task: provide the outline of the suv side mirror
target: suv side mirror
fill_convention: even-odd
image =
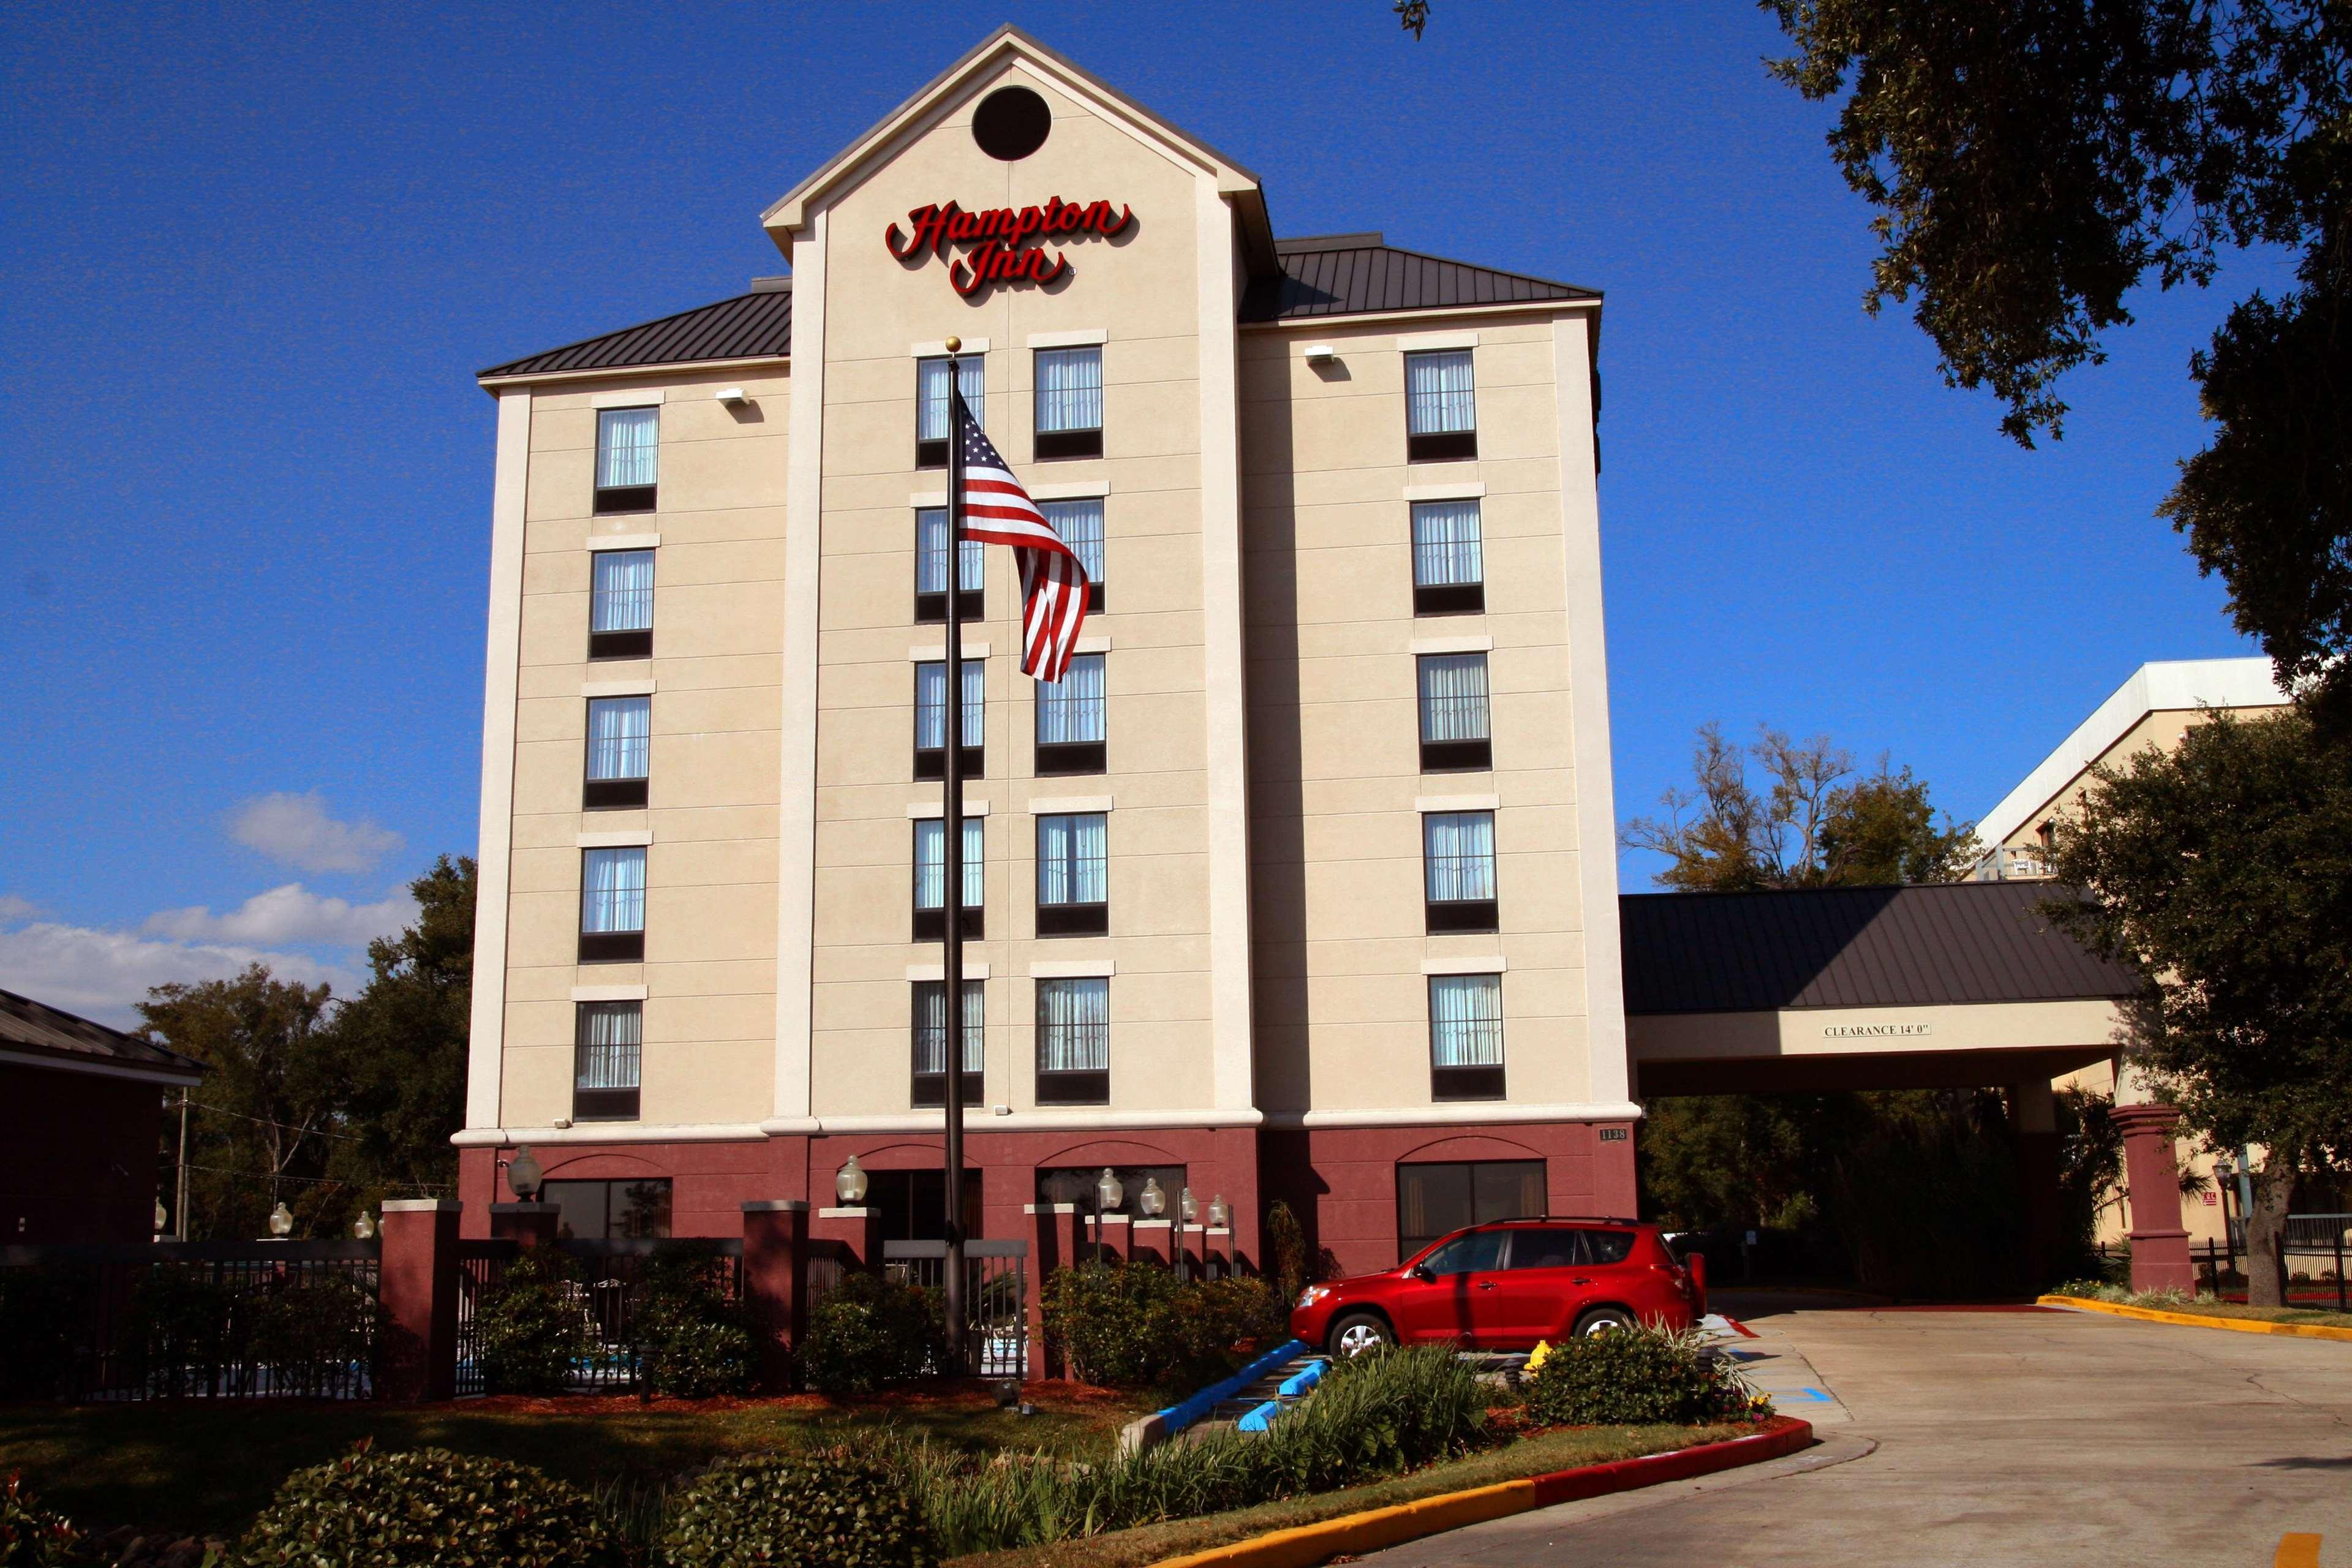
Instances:
[[[1415,1263],[1408,1272],[1411,1277],[1422,1282],[1432,1282],[1435,1277],[1425,1263]]]

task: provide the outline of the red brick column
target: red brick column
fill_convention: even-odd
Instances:
[[[803,1200],[757,1200],[742,1202],[742,1294],[745,1306],[761,1338],[760,1386],[770,1394],[790,1392],[794,1384],[793,1353],[803,1336],[805,1326],[804,1286],[810,1205]]]
[[[1084,1219],[1073,1204],[1031,1204],[1024,1205],[1024,1214],[1029,1224],[1031,1250],[1027,1262],[1025,1287],[1029,1341],[1029,1376],[1035,1381],[1060,1375],[1060,1369],[1048,1358],[1042,1306],[1044,1286],[1051,1272],[1071,1267],[1092,1254],[1082,1234]]]
[[[1132,1254],[1134,1245],[1130,1215],[1114,1214],[1100,1216],[1099,1220],[1091,1220],[1086,1228],[1083,1258],[1091,1258],[1099,1256],[1113,1263],[1128,1259]]]
[[[489,1205],[492,1238],[497,1239],[512,1239],[527,1249],[543,1244],[552,1245],[557,1238],[558,1206],[548,1203],[494,1203]]]
[[[2124,1138],[2126,1190],[2131,1223],[2131,1282],[2135,1291],[2173,1288],[2193,1292],[2195,1280],[2187,1232],[2181,1226],[2174,1130],[2180,1115],[2176,1108],[2159,1103],[2116,1107],[2110,1114]]]
[[[1227,1227],[1206,1228],[1201,1232],[1200,1251],[1204,1259],[1213,1263],[1219,1277],[1230,1277],[1234,1271],[1234,1250],[1231,1229]]]
[[[816,1210],[809,1231],[814,1237],[847,1243],[853,1267],[877,1271],[883,1263],[880,1230],[880,1211],[868,1207],[826,1207]]]
[[[1173,1222],[1166,1218],[1153,1219],[1137,1218],[1129,1225],[1130,1257],[1133,1260],[1154,1262],[1165,1267],[1173,1267]]]
[[[454,1397],[457,1350],[460,1203],[454,1200],[387,1200],[383,1205],[378,1287],[385,1335],[378,1354],[377,1386],[381,1397],[395,1401],[446,1400]]]

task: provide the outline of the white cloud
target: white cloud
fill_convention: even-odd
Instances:
[[[39,911],[37,907],[30,900],[10,894],[0,894],[0,922],[11,922],[29,919]]]
[[[231,944],[159,941],[131,933],[42,922],[0,932],[0,987],[119,1027],[132,1028],[140,1022],[132,1005],[145,999],[152,986],[231,977],[257,961],[268,966],[278,978],[331,984],[339,995],[353,994],[362,981],[354,971],[301,954]]]
[[[371,904],[354,905],[341,899],[313,894],[298,883],[289,883],[255,895],[237,908],[215,917],[205,905],[163,911],[147,919],[142,929],[148,934],[186,942],[206,941],[236,943],[361,946],[375,937],[394,934],[416,916],[416,903],[404,890]]]
[[[362,872],[372,869],[389,853],[402,846],[402,836],[364,818],[347,823],[329,816],[322,796],[315,791],[301,795],[276,793],[249,799],[238,809],[229,827],[236,841],[274,860],[312,872]]]

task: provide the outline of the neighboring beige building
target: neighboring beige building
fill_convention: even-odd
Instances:
[[[1386,1264],[1417,1238],[1504,1212],[1631,1213],[1634,1203],[1596,498],[1597,292],[1401,250],[1369,234],[1277,240],[1260,179],[1015,30],[1002,29],[768,210],[764,226],[793,269],[738,297],[484,372],[499,407],[472,1068],[462,1163],[468,1229],[481,1226],[501,1151],[531,1144],[576,1231],[731,1235],[740,1199],[823,1197],[855,1153],[898,1235],[933,1234],[940,1184],[939,926],[937,734],[947,552],[918,555],[944,503],[942,340],[955,334],[990,436],[1103,584],[1071,679],[1044,692],[1020,672],[1012,553],[988,550],[966,592],[981,742],[967,795],[982,866],[966,956],[981,1045],[969,1125],[984,1234],[1023,1235],[1024,1207],[1105,1166],[1226,1204],[1245,1258],[1265,1202],[1286,1198],[1347,1266]]]

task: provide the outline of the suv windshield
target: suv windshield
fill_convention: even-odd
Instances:
[[[1499,1267],[1505,1234],[1502,1230],[1471,1232],[1442,1245],[1423,1260],[1422,1267],[1433,1275],[1442,1276],[1494,1270]]]

